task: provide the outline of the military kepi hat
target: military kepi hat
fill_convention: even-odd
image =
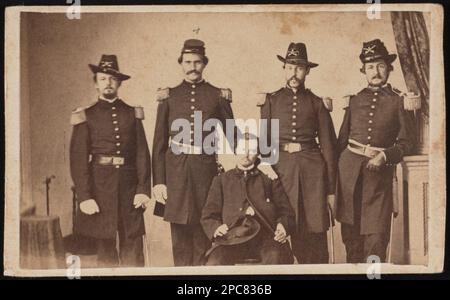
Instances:
[[[205,45],[203,41],[196,39],[189,39],[185,41],[181,52],[182,54],[187,53],[192,53],[199,54],[205,56]]]
[[[109,55],[103,54],[98,65],[89,64],[90,69],[91,69],[94,74],[100,72],[116,76],[119,80],[123,81],[128,79],[131,77],[128,75],[126,75],[120,72],[116,55]]]
[[[304,43],[295,43],[291,42],[288,48],[286,56],[284,57],[277,55],[278,59],[284,63],[287,63],[297,65],[305,65],[310,67],[311,68],[318,66],[318,65],[319,64],[308,61],[307,51],[306,46]]]
[[[361,53],[359,57],[362,63],[365,63],[372,62],[378,59],[382,59],[386,61],[386,62],[390,64],[396,59],[397,55],[395,54],[389,54],[383,42],[379,39],[376,39],[366,42],[363,43],[363,47]]]

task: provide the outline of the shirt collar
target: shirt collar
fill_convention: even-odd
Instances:
[[[107,102],[111,104],[115,102],[118,98],[117,95],[115,98],[111,99],[107,99],[101,96],[99,96],[99,99]]]

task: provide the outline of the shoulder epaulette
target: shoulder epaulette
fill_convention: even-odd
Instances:
[[[405,94],[398,89],[394,87],[391,87],[392,92],[393,92],[398,95],[398,96],[403,97],[403,94]]]
[[[70,124],[73,126],[86,122],[87,118],[86,115],[85,110],[94,105],[96,102],[93,103],[87,106],[81,107],[79,107],[73,110],[71,115]]]
[[[230,102],[232,102],[232,93],[231,89],[225,88],[221,88],[220,91],[220,97],[225,99],[226,100]]]
[[[144,112],[143,107],[139,106],[135,106],[137,107],[134,107],[135,115],[136,118],[142,120],[144,120],[145,116],[144,117]]]
[[[157,92],[156,93],[156,100],[160,102],[161,101],[165,100],[165,99],[169,98],[170,93],[170,89],[168,88],[163,88],[165,89],[158,88]]]

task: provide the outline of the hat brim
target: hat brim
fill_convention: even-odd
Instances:
[[[277,58],[284,63],[287,63],[297,65],[303,65],[307,66],[311,68],[317,67],[319,65],[316,63],[310,62],[306,60],[302,59],[287,59],[279,55],[277,55]]]
[[[248,235],[244,236],[235,237],[230,239],[229,237],[233,235],[233,233],[239,226],[230,229],[227,233],[227,234],[221,237],[217,237],[214,241],[216,244],[221,245],[235,245],[244,243],[248,241],[254,237],[259,233],[261,227],[259,223],[255,220],[254,219],[250,219],[252,223],[252,227],[254,227],[254,229],[252,233]]]
[[[100,67],[95,65],[89,64],[89,67],[94,74],[100,72],[116,76],[119,80],[123,81],[128,79],[132,77],[131,76],[121,73],[114,69],[108,68],[100,68]]]
[[[385,60],[388,64],[391,64],[397,57],[397,55],[395,54],[389,54],[385,56],[374,56],[362,59],[360,60],[364,63],[367,63],[375,61],[381,59]]]

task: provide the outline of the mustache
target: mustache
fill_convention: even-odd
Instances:
[[[381,79],[383,78],[379,75],[376,75],[371,78],[373,79]]]
[[[201,73],[195,70],[190,70],[192,71],[189,71],[185,74],[189,75],[191,74],[195,74],[199,75]]]

